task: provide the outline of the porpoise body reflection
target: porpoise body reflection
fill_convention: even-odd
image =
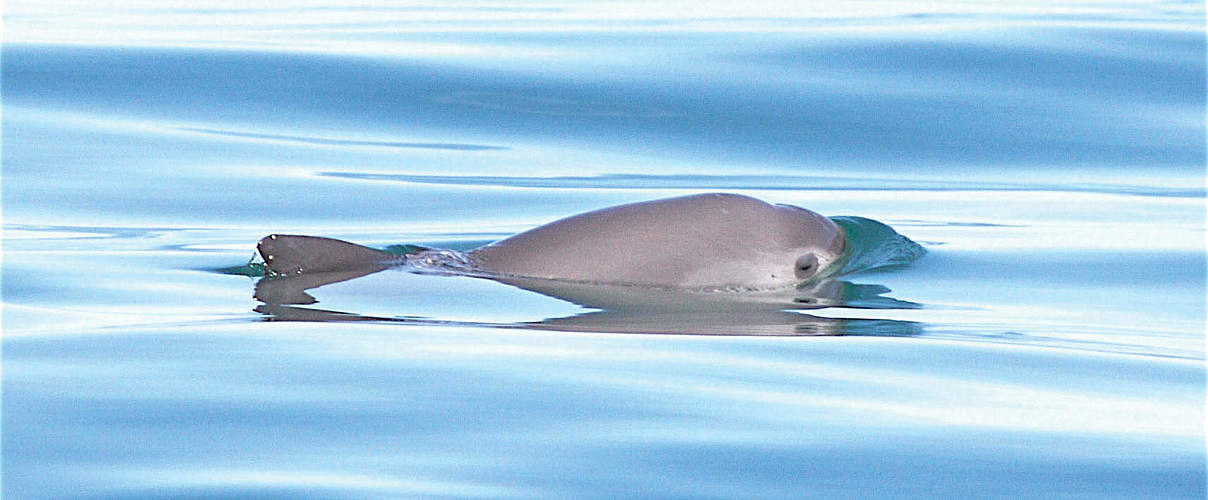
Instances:
[[[811,211],[788,205],[774,205],[746,196],[716,193],[678,197],[614,206],[561,219],[457,256],[468,270],[497,278],[533,278],[591,283],[683,288],[767,289],[788,287],[832,273],[847,246],[843,230],[831,220]],[[261,240],[257,247],[270,271],[280,275],[336,271],[389,262],[399,256],[338,240],[304,236],[272,235]]]

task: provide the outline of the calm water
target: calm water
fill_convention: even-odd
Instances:
[[[1205,492],[1205,37],[1203,3],[869,3],[798,11],[778,5],[581,3],[555,1],[517,4],[227,3],[201,10],[182,0],[99,8],[86,3],[5,2],[3,64],[3,494],[5,498],[866,497],[1204,498]],[[393,269],[311,288],[228,273],[250,261],[256,239],[273,232],[325,235],[381,247],[408,243],[467,249],[566,215],[619,203],[719,190],[887,223],[929,250],[915,263],[842,275],[817,294],[822,301],[785,308],[747,297],[679,297],[606,291],[615,302],[572,301],[475,278],[426,275]]]

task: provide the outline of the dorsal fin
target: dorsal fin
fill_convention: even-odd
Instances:
[[[396,259],[397,255],[340,240],[329,238],[311,236],[274,234],[261,239],[257,244],[257,248],[269,270],[279,275],[293,275],[312,272],[324,272],[348,270],[379,264]]]

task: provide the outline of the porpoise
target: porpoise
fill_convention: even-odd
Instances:
[[[462,257],[470,270],[492,278],[531,278],[592,283],[683,288],[730,288],[761,289],[791,286],[830,274],[846,249],[845,232],[831,220],[810,210],[788,205],[774,205],[743,195],[712,193],[653,200],[609,207],[564,218],[466,252]],[[339,240],[307,236],[271,235],[258,242],[258,249],[269,269],[278,274],[296,275],[308,272],[330,272],[398,260],[399,256]]]

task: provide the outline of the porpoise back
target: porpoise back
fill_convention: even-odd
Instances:
[[[614,206],[562,219],[468,252],[469,261],[479,269],[501,275],[605,283],[694,288],[719,287],[768,288],[787,286],[812,278],[840,258],[846,244],[843,232],[834,222],[814,212],[788,205],[772,205],[754,198],[732,194],[701,194]]]

